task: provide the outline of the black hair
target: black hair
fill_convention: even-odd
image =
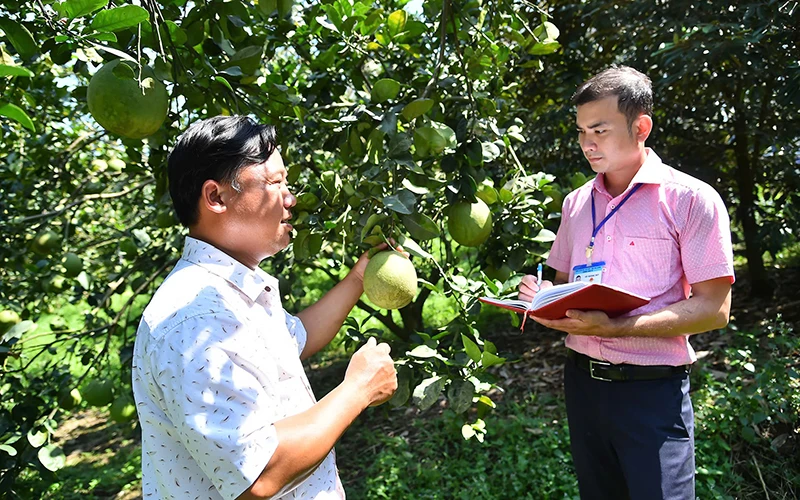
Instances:
[[[612,66],[591,78],[580,85],[572,98],[572,103],[577,106],[617,95],[619,111],[627,117],[628,132],[632,133],[633,122],[642,114],[652,116],[653,97],[651,80],[644,74],[628,66]]]
[[[203,184],[208,180],[214,180],[221,183],[228,183],[238,191],[237,177],[240,171],[247,167],[265,162],[277,148],[275,126],[259,124],[249,117],[243,116],[218,116],[194,123],[180,136],[168,159],[168,169],[169,191],[179,221],[187,227],[196,223],[198,219],[198,202]]]

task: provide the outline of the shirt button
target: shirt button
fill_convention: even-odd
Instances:
[[[611,241],[612,240],[612,236],[610,235],[607,236],[607,241]]]
[[[616,207],[615,206],[614,204],[611,204],[610,207],[612,210]]]
[[[266,292],[271,292],[271,288],[270,286],[266,286],[265,289]]]

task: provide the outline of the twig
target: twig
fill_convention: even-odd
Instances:
[[[448,18],[449,0],[443,0],[440,24],[440,37],[439,52],[436,64],[433,71],[433,76],[423,91],[422,98],[426,98],[433,87],[437,83],[443,62],[446,42],[446,29]]]
[[[74,201],[64,206],[64,207],[52,210],[52,211],[25,217],[17,221],[17,223],[28,222],[34,220],[53,216],[57,216],[75,206],[94,199],[111,199],[124,196],[147,185],[154,183],[156,179],[152,178],[143,182],[138,185],[119,192],[111,193],[102,193],[86,195],[79,200]]]
[[[764,491],[766,500],[769,500],[769,495],[767,487],[764,480],[759,466],[756,459],[755,454],[752,454],[752,459],[757,471],[760,482]]]

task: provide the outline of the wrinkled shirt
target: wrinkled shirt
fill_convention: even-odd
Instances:
[[[274,422],[310,409],[316,402],[299,357],[305,345],[306,332],[300,320],[284,311],[281,304],[277,280],[259,269],[252,270],[205,242],[187,236],[182,257],[155,294],[145,310],[137,332],[133,361],[133,389],[142,432],[143,498],[208,499],[234,499],[252,485],[266,467],[279,444]],[[332,450],[318,467],[296,480],[273,498],[330,500],[345,498]]]
[[[689,297],[692,284],[720,277],[729,277],[732,284],[734,279],[733,258],[729,215],[719,194],[708,184],[663,164],[655,152],[647,147],[647,158],[625,191],[613,198],[605,188],[603,173],[569,195],[564,199],[561,224],[547,261],[548,265],[574,279],[573,267],[587,263],[586,250],[593,232],[591,209],[593,191],[597,225],[617,206],[636,184],[643,184],[605,224],[596,236],[592,260],[606,262],[601,283],[615,286],[652,299],[650,303],[627,314],[638,315],[659,310]],[[662,338],[646,337],[628,337],[610,338],[567,335],[566,346],[591,357],[616,364],[657,365],[678,366],[694,362],[697,358],[686,335]]]

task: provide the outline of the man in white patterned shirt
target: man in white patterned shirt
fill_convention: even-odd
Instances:
[[[363,291],[363,274],[368,258],[363,254],[348,275],[319,301],[294,317],[283,310],[276,280],[257,267],[262,260],[284,249],[290,243],[290,211],[296,201],[286,185],[286,170],[276,146],[275,129],[240,116],[211,118],[194,124],[180,138],[169,159],[169,188],[179,220],[190,229],[181,259],[157,291],[145,311],[138,330],[134,355],[133,386],[142,432],[143,497],[147,498],[250,499],[262,498],[345,499],[335,463],[333,447],[345,430],[366,407],[388,401],[398,385],[388,345],[370,340],[352,357],[343,382],[320,401],[316,401],[300,362],[329,344]]]

